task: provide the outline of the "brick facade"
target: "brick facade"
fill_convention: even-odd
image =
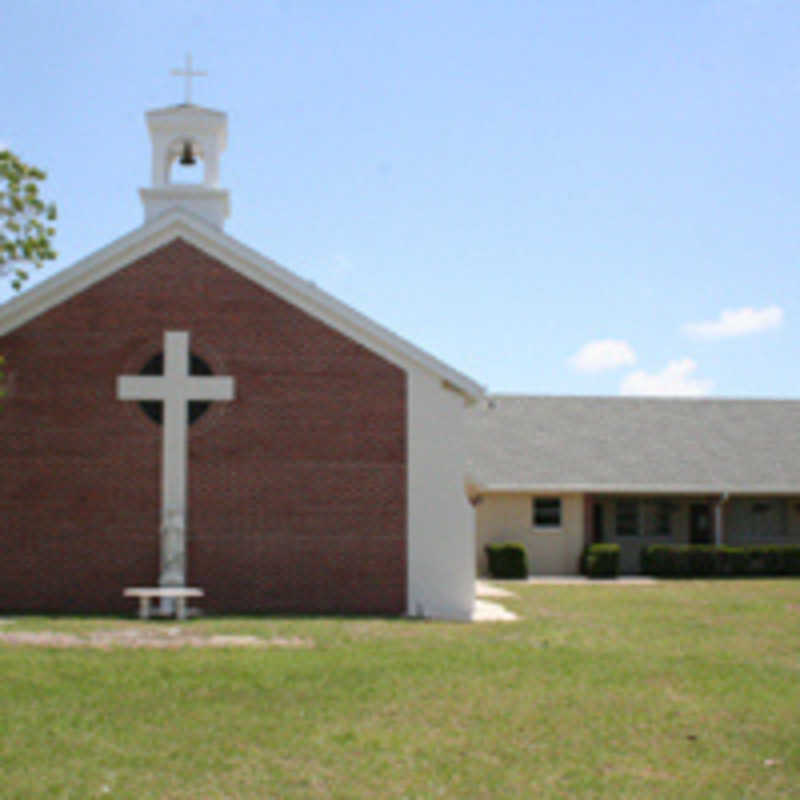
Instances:
[[[161,430],[135,403],[116,400],[116,376],[135,373],[162,348],[164,330],[189,330],[192,350],[219,373],[236,379],[236,401],[214,404],[189,430],[188,582],[207,591],[203,606],[210,612],[296,612],[403,613],[406,606],[406,377],[403,371],[178,238],[0,338],[0,352],[7,358],[8,394],[0,414],[0,611],[132,612],[134,602],[121,598],[123,586],[157,584]]]

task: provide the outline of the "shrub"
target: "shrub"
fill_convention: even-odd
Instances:
[[[664,576],[670,575],[675,576],[708,575],[718,574],[721,562],[721,557],[714,546],[704,545],[685,546],[681,545],[654,545],[643,548],[641,557],[642,573]]]
[[[654,545],[643,548],[641,557],[642,573],[665,577],[702,576],[757,576],[800,575],[800,546],[784,545],[751,546],[739,547],[701,545]]]
[[[489,565],[489,572],[493,578],[526,578],[528,574],[527,556],[525,548],[522,544],[514,543],[504,543],[502,544],[490,544],[485,547]]]
[[[616,544],[593,544],[586,548],[583,560],[583,571],[588,577],[599,578],[615,578],[619,573],[620,546]]]

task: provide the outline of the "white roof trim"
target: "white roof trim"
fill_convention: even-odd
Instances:
[[[0,335],[6,334],[92,285],[176,238],[181,238],[221,261],[234,270],[380,355],[404,368],[413,365],[433,374],[469,399],[484,395],[484,388],[467,376],[457,371],[290,271],[182,209],[174,208],[114,241],[0,307]]]
[[[767,494],[800,496],[800,486],[743,486],[642,484],[489,484],[487,485],[471,485],[471,494],[508,493],[534,493],[538,492],[552,494],[585,493],[606,494],[610,493],[631,494],[647,494],[726,495],[754,495]]]

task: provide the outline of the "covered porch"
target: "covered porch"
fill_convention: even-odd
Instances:
[[[640,555],[643,547],[655,544],[702,544],[721,545],[800,544],[800,495],[752,495],[727,493],[699,494],[658,493],[654,494],[612,493],[588,493],[584,497],[584,543],[608,542],[620,545],[620,573],[637,574],[640,570]]]

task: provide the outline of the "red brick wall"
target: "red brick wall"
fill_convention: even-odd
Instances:
[[[123,586],[157,584],[161,430],[135,403],[116,400],[116,376],[137,373],[151,355],[162,351],[164,330],[189,330],[191,349],[219,373],[236,378],[236,401],[214,404],[189,430],[188,582],[207,591],[203,606],[210,612],[265,611],[403,613],[406,602],[406,382],[404,372],[183,241],[176,240],[0,338],[0,352],[6,356],[9,392],[0,414],[0,611],[133,612],[133,601],[121,598]]]

